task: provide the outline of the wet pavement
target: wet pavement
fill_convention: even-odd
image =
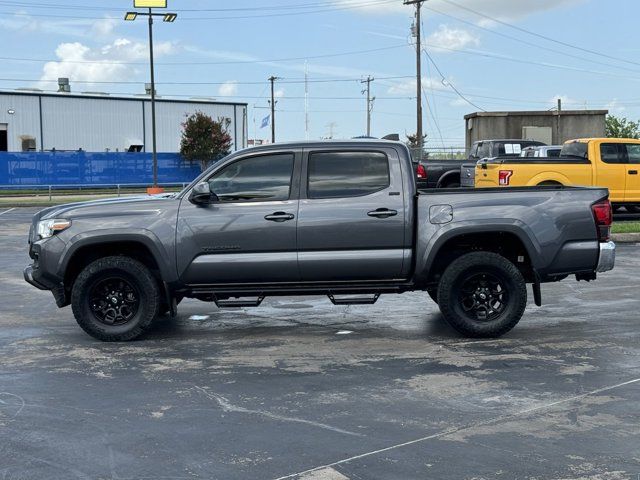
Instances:
[[[373,306],[334,306],[324,297],[272,298],[255,309],[219,310],[212,304],[188,300],[180,305],[178,319],[163,318],[144,340],[125,344],[102,344],[85,335],[77,326],[69,308],[57,309],[51,295],[28,286],[22,279],[22,268],[28,262],[26,236],[31,209],[15,209],[0,216],[0,479],[265,479],[288,478],[310,480],[379,479],[637,479],[640,473],[640,245],[619,245],[617,268],[591,283],[570,280],[543,286],[543,307],[530,306],[517,328],[499,340],[472,340],[461,338],[445,324],[435,305],[422,293],[384,296]]]

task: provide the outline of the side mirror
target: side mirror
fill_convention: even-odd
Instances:
[[[218,197],[210,190],[210,186],[208,182],[200,182],[194,186],[188,200],[192,203],[200,205],[212,203],[218,200]]]

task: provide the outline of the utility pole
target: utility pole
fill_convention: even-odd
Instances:
[[[375,97],[371,98],[370,85],[374,78],[369,75],[366,80],[361,80],[361,83],[367,83],[366,89],[361,92],[366,93],[367,97],[367,126],[366,133],[367,137],[371,136],[371,115],[373,107],[373,102],[375,99]]]
[[[305,112],[305,139],[309,141],[309,100],[308,77],[308,65],[305,60],[305,84],[304,82],[305,90],[304,108]]]
[[[417,104],[416,114],[417,116],[417,129],[416,133],[418,150],[421,159],[423,148],[423,131],[422,98],[421,65],[421,9],[422,3],[426,0],[405,0],[404,5],[415,5],[416,9],[415,20],[416,56]]]
[[[275,103],[274,83],[279,77],[272,76],[268,78],[271,84],[271,143],[275,143]]]

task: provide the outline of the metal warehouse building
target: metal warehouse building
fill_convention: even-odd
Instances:
[[[12,91],[0,91],[0,151],[18,152],[23,151],[76,151],[81,149],[86,152],[151,151],[151,108],[149,95],[127,97],[96,93],[46,93],[35,90],[16,90]],[[232,137],[234,151],[247,146],[247,104],[219,102],[214,99],[201,99],[179,100],[156,98],[157,152],[178,152],[182,130],[181,123],[185,120],[185,116],[199,110],[213,118],[224,117],[231,119],[229,132]]]

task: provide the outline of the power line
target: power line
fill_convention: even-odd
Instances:
[[[497,23],[527,34],[558,44],[594,55],[619,61],[626,63],[640,66],[640,63],[628,60],[586,48],[575,45],[543,35],[509,23],[487,15],[449,0],[441,0],[446,3],[467,11],[476,15],[493,21]]]
[[[481,107],[480,107],[471,101],[467,98],[449,81],[446,78],[431,56],[425,48],[423,50],[425,54],[433,65],[436,70],[441,77],[441,80],[444,85],[451,87],[455,91],[458,96],[469,104],[482,111],[487,111]]]
[[[210,17],[205,16],[189,17],[182,16],[181,21],[223,20],[233,20],[261,18],[289,16],[306,15],[338,11],[351,10],[393,3],[396,0],[378,0],[364,3],[346,5],[323,8],[315,10],[311,10],[295,12],[265,13],[267,14],[245,15]],[[30,17],[61,18],[87,20],[102,20],[109,17],[97,17],[73,15],[47,14],[42,14],[22,12],[0,12],[0,15],[10,15]]]
[[[109,11],[120,12],[122,9],[91,6],[76,4],[45,3],[37,2],[13,1],[3,0],[0,5],[37,8],[38,9],[54,9],[58,10],[63,9],[71,10],[102,11]],[[335,6],[335,2],[329,1],[319,2],[291,5],[262,5],[259,10],[287,10],[317,8]],[[180,12],[210,12],[255,11],[256,7],[234,7],[232,8],[202,8],[198,9],[180,8],[172,10]],[[350,3],[354,5],[362,4],[362,0],[352,0]],[[346,6],[350,2],[343,2]]]
[[[299,57],[294,57],[271,59],[243,60],[219,61],[213,62],[201,61],[179,62],[156,62],[156,65],[218,65],[241,64],[251,64],[277,62],[306,60],[309,59],[328,58],[378,52],[388,50],[406,48],[407,44],[398,44],[392,46],[382,47],[371,49],[359,50]],[[0,57],[0,60],[15,61],[44,62],[54,62],[78,64],[99,64],[146,65],[146,62],[128,62],[112,60],[71,60],[51,59],[21,58],[22,57]]]
[[[638,70],[610,63],[598,61],[597,60],[584,57],[559,50],[547,47],[510,35],[491,29],[483,27],[475,23],[465,20],[461,18],[430,7],[423,7],[435,13],[455,20],[476,29],[480,30],[523,44],[543,50],[583,61],[633,72],[640,73]]]

